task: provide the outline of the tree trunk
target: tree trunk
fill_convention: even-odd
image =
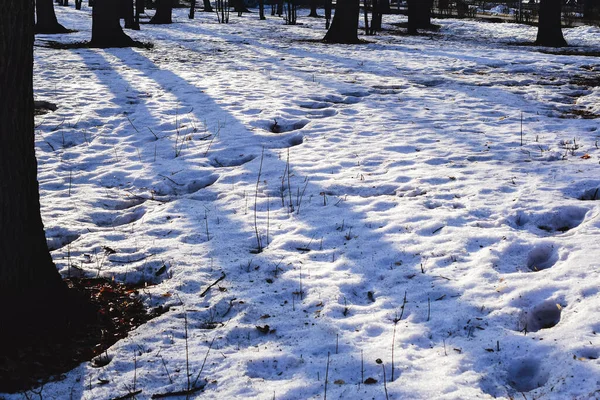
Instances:
[[[125,22],[125,28],[130,29],[136,30],[140,30],[139,23],[136,23],[134,4],[134,0],[125,0],[121,2],[121,7],[122,13],[121,18],[123,18]],[[139,18],[137,21],[139,22]]]
[[[48,251],[40,209],[34,141],[33,69],[33,49],[34,15],[33,0],[5,0],[0,3],[0,94],[0,202],[0,303],[2,307],[0,314],[0,346],[19,346],[19,335],[26,333],[33,327],[42,335],[54,333],[61,323],[60,319],[54,318],[60,311],[57,306],[65,296],[67,291],[55,267]],[[6,337],[13,337],[17,342],[5,342]]]
[[[53,0],[36,0],[36,13],[37,21],[35,27],[35,33],[51,34],[66,33],[70,31],[58,23],[54,8]]]
[[[154,24],[172,24],[172,18],[173,0],[157,0],[156,5],[156,12],[149,22],[149,23]]]
[[[359,0],[338,0],[335,12],[332,21],[331,26],[324,37],[324,41],[330,43],[337,43],[348,44],[359,43],[358,34],[358,23],[360,11]]]
[[[264,0],[258,0],[259,10],[259,18],[260,20],[264,20],[266,19],[264,11]]]
[[[92,47],[108,48],[109,47],[129,47],[135,45],[134,41],[124,33],[121,27],[119,17],[119,10],[120,0],[95,0],[92,15],[92,37],[90,43]]]
[[[584,3],[583,7],[584,15],[584,19],[590,20],[594,20],[598,18],[598,13],[600,6],[600,1],[596,0],[585,0]]]
[[[196,0],[191,0],[190,5],[190,10],[188,16],[189,19],[194,19],[195,14]]]
[[[213,8],[210,2],[210,0],[203,0],[204,7],[203,11],[206,12],[213,12]]]
[[[431,8],[433,4],[433,0],[407,0],[408,10],[408,33],[412,34],[416,34],[418,29],[427,29],[431,27],[431,21],[430,23],[431,13]]]
[[[325,0],[324,8],[326,23],[326,29],[329,29],[330,27],[331,18],[332,8],[332,0]]]
[[[310,10],[311,10],[308,16],[308,17],[312,17],[316,18],[319,17],[317,10],[318,6],[318,0],[310,0]]]
[[[389,14],[391,11],[390,0],[380,0],[379,3],[379,9],[382,14]]]
[[[562,47],[567,45],[562,33],[561,20],[561,0],[540,0],[539,17],[537,37],[535,44],[541,46]]]

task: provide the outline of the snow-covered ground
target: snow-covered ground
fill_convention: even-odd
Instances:
[[[43,215],[54,260],[61,272],[152,283],[144,291],[148,306],[166,305],[171,310],[137,329],[107,352],[112,362],[98,369],[85,362],[60,381],[44,385],[43,399],[111,399],[141,388],[140,399],[188,388],[186,360],[192,383],[207,385],[197,398],[328,399],[462,399],[473,398],[600,399],[600,200],[600,180],[598,119],[580,118],[600,112],[597,57],[548,54],[539,48],[514,45],[535,39],[535,27],[442,19],[440,32],[409,38],[393,27],[360,45],[323,45],[324,19],[309,19],[302,9],[297,26],[287,26],[276,16],[260,22],[255,12],[219,26],[215,14],[199,12],[189,21],[186,10],[176,10],[172,26],[144,26],[132,37],[154,43],[154,49],[58,50],[43,47],[48,39],[65,43],[90,39],[91,11],[57,7],[59,20],[76,34],[37,37],[35,64],[35,99],[58,103],[59,110],[35,119]],[[568,42],[581,50],[599,50],[600,29],[584,27],[564,31]],[[403,22],[402,16],[384,16],[384,23]],[[257,232],[264,251],[257,253]]]

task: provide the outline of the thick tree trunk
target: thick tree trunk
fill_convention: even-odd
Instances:
[[[391,12],[390,0],[379,0],[379,8],[381,13],[383,14],[387,14]]]
[[[359,43],[358,34],[358,23],[360,11],[359,0],[338,0],[335,12],[332,21],[331,26],[324,37],[324,41],[330,43],[341,43],[346,44]]]
[[[157,0],[156,5],[156,11],[155,15],[151,18],[150,23],[153,24],[172,24],[172,18],[173,0]]]
[[[584,3],[584,18],[588,20],[594,20],[598,18],[599,11],[600,7],[600,1],[598,0],[585,0]]]
[[[561,20],[561,0],[541,0],[540,5],[537,38],[534,44],[542,46],[562,47],[567,45],[562,33]]]
[[[108,48],[109,47],[129,47],[136,44],[133,40],[123,32],[120,24],[119,15],[119,0],[95,0],[92,15],[92,37],[90,43],[92,47]]]
[[[138,19],[136,24],[134,4],[134,0],[125,0],[121,2],[122,12],[121,16],[125,22],[125,28],[130,29],[136,30],[140,30],[139,21]]]
[[[51,34],[66,33],[70,31],[58,23],[54,8],[53,0],[36,0],[36,14],[37,20],[35,26],[35,33]]]
[[[264,0],[260,0],[258,1],[259,9],[259,18],[260,20],[264,20],[266,19],[264,11]]]
[[[325,0],[324,8],[326,23],[326,29],[329,29],[330,27],[331,18],[332,10],[332,0]]]
[[[210,0],[203,0],[204,7],[203,11],[206,12],[213,12],[213,8],[210,2]]]
[[[34,11],[33,0],[5,0],[0,2],[0,94],[0,203],[0,303],[2,307],[0,314],[0,347],[21,345],[18,341],[19,336],[32,328],[39,330],[41,334],[52,334],[61,323],[59,319],[52,318],[57,314],[57,306],[65,296],[67,291],[55,267],[48,251],[40,209],[34,141],[33,68],[33,53]],[[3,339],[14,337],[17,342],[7,342]]]
[[[308,17],[312,17],[316,18],[319,17],[317,10],[318,6],[318,0],[310,0],[310,10],[311,10],[308,16]]]
[[[412,34],[416,34],[418,29],[427,29],[431,27],[431,8],[433,4],[433,0],[408,0],[407,4],[408,6],[408,33]]]

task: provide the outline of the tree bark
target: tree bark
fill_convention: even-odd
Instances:
[[[56,13],[55,13],[53,0],[36,0],[36,13],[37,21],[35,25],[35,33],[50,34],[68,33],[70,31],[67,29],[57,21]]]
[[[338,0],[335,13],[334,13],[330,28],[328,30],[324,38],[324,42],[333,43],[352,44],[360,42],[358,38],[358,23],[360,11],[359,0]]]
[[[172,24],[172,18],[173,0],[157,0],[156,5],[156,11],[155,15],[151,18],[150,23],[153,24]]]
[[[0,345],[18,346],[19,335],[26,333],[33,327],[42,335],[54,333],[62,321],[55,319],[57,305],[65,298],[67,290],[58,273],[49,253],[41,217],[34,142],[33,67],[34,0],[5,0],[0,3],[0,94],[0,202],[0,302],[2,309],[0,316]],[[17,342],[5,343],[7,337],[15,338]]]
[[[213,8],[210,2],[210,0],[203,0],[203,4],[204,6],[203,11],[206,12],[213,12]]]
[[[431,8],[433,4],[433,0],[407,0],[408,10],[408,33],[412,34],[416,34],[419,29],[427,29],[431,27]]]
[[[316,18],[319,17],[317,10],[318,6],[318,0],[310,0],[310,12],[308,16],[308,17],[312,17]]]
[[[121,27],[119,17],[119,10],[120,0],[95,0],[92,15],[92,37],[90,43],[92,47],[108,48],[109,47],[129,47],[137,44],[129,36],[124,33]]]
[[[264,0],[258,0],[259,10],[259,18],[260,20],[264,20],[266,19],[264,9]]]
[[[537,37],[535,43],[537,45],[555,47],[562,47],[567,45],[562,33],[561,18],[561,0],[540,0],[539,17]]]

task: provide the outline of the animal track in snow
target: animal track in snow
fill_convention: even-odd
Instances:
[[[210,164],[214,167],[235,167],[243,165],[255,159],[256,155],[251,154],[247,155],[242,155],[236,158],[219,158],[215,157],[210,160]]]
[[[115,227],[124,225],[132,223],[141,219],[145,215],[146,211],[145,206],[139,206],[139,207],[131,211],[115,217],[111,214],[107,213],[96,213],[92,215],[93,221],[97,226],[102,227]]]
[[[532,332],[536,332],[542,329],[548,329],[557,325],[561,318],[562,306],[554,301],[550,300],[536,306],[527,313],[526,320],[525,322],[527,331]]]
[[[527,266],[530,270],[535,271],[539,271],[550,268],[555,264],[558,259],[558,254],[554,244],[550,243],[543,243],[534,247],[529,253],[527,260]]]
[[[273,133],[280,133],[289,132],[301,129],[309,123],[309,120],[304,120],[292,122],[280,121],[274,120],[274,122],[269,125],[269,130]]]
[[[513,388],[519,392],[527,392],[542,386],[548,381],[549,375],[540,366],[539,360],[535,359],[520,359],[515,361],[508,367],[508,382]]]
[[[518,213],[514,220],[516,227],[521,228],[529,225],[533,225],[538,229],[549,233],[566,232],[580,225],[583,221],[588,210],[587,208],[571,206],[565,206],[554,209],[547,213],[533,214]]]

